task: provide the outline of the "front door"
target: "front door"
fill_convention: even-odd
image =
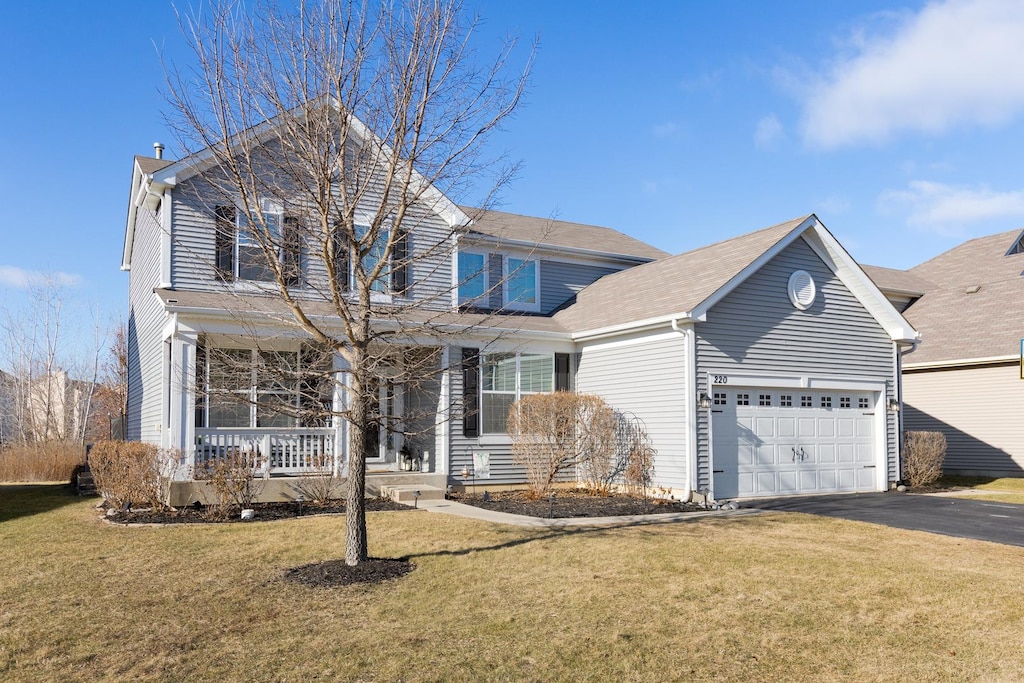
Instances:
[[[364,432],[364,443],[367,462],[392,464],[397,462],[397,454],[402,444],[401,424],[402,396],[401,386],[389,378],[375,382],[376,388],[370,407],[370,422],[372,426]]]

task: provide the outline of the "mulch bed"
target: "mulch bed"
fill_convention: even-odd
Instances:
[[[699,505],[671,500],[638,497],[621,494],[603,495],[580,489],[560,489],[555,491],[553,499],[529,500],[525,491],[478,492],[474,493],[452,494],[451,499],[466,504],[495,511],[541,518],[571,518],[640,515],[700,511],[706,509]]]
[[[118,510],[106,518],[113,522],[127,524],[131,523],[154,524],[198,523],[237,523],[242,522],[239,509],[223,510],[210,506],[200,507],[189,506],[181,508],[162,510],[142,509],[134,510]],[[330,505],[319,506],[307,502],[300,504],[294,502],[258,503],[252,506],[255,513],[253,521],[263,521],[287,519],[317,514],[345,514],[345,506],[343,501],[338,501]],[[414,508],[382,498],[367,498],[366,503],[366,512],[389,511],[406,511]]]
[[[396,559],[371,558],[355,566],[348,566],[343,559],[328,560],[289,569],[284,573],[284,579],[290,581],[314,587],[332,587],[363,583],[378,583],[399,578],[415,570],[415,564],[408,560]]]

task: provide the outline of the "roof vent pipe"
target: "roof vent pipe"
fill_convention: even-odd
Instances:
[[[164,150],[164,145],[159,142],[154,142],[153,144],[155,156],[156,159],[162,159],[162,155]]]

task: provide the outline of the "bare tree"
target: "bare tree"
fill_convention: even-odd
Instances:
[[[515,109],[523,92],[532,51],[522,71],[509,71],[515,40],[506,40],[493,60],[479,62],[472,48],[475,22],[466,18],[458,0],[320,0],[286,10],[267,2],[247,12],[239,2],[218,2],[181,22],[196,62],[190,70],[169,70],[170,121],[184,150],[204,154],[205,178],[225,204],[214,208],[222,234],[245,236],[247,279],[258,281],[282,304],[283,320],[344,361],[347,403],[339,413],[349,424],[346,544],[346,562],[352,566],[367,559],[364,491],[368,437],[386,417],[374,414],[374,397],[383,381],[430,381],[440,368],[437,348],[422,343],[451,333],[452,283],[435,286],[441,272],[448,274],[458,226],[438,221],[438,214],[451,209],[447,197],[461,197],[469,186],[502,185],[513,170],[500,159],[487,159],[484,141]],[[217,259],[221,278],[228,279],[243,266]],[[277,204],[278,211],[267,211],[267,200]]]
[[[45,274],[34,278],[29,285],[24,306],[0,309],[0,330],[4,337],[9,375],[7,383],[9,394],[5,403],[11,413],[5,417],[17,440],[26,443],[49,441],[83,441],[98,373],[99,354],[106,339],[100,326],[94,323],[92,344],[81,342],[85,336],[81,331],[68,326],[65,309],[75,300],[63,277],[52,274]]]

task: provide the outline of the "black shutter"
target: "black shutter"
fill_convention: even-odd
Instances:
[[[463,393],[463,437],[479,437],[479,349],[473,348],[462,348]]]
[[[570,383],[570,354],[560,353],[554,354],[555,364],[555,391],[567,391],[571,390]]]
[[[392,248],[391,261],[392,266],[391,270],[392,288],[392,293],[398,295],[405,294],[409,284],[408,279],[408,235],[407,231],[399,230]]]
[[[349,287],[350,269],[346,236],[346,232],[343,228],[342,224],[338,223],[335,227],[333,238],[334,245],[333,262],[338,289],[343,292],[347,292]]]
[[[236,210],[234,206],[216,206],[215,211],[215,267],[218,278],[225,281],[233,280],[234,274],[234,248],[236,228]]]
[[[297,217],[285,215],[283,222],[281,264],[286,284],[290,286],[296,286],[300,284],[301,276],[301,240],[300,225]]]

